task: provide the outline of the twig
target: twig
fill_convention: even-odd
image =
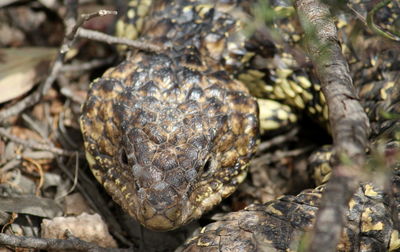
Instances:
[[[347,11],[356,16],[357,19],[364,25],[372,31],[378,35],[388,39],[396,41],[400,41],[400,35],[395,31],[387,32],[379,27],[379,26],[375,24],[374,19],[376,12],[394,0],[385,0],[383,1],[377,2],[373,9],[367,13],[367,17],[366,18],[360,13],[355,9],[354,9],[350,3],[346,4]],[[335,8],[338,2],[334,1],[322,1],[328,4],[333,8]]]
[[[307,146],[305,147],[304,147],[292,150],[279,150],[272,153],[267,153],[260,156],[252,159],[252,166],[256,166],[259,164],[264,166],[272,163],[280,161],[284,158],[293,157],[295,157],[310,151],[311,150],[316,146]]]
[[[149,42],[132,40],[124,38],[120,38],[112,36],[99,32],[81,28],[82,24],[92,18],[107,15],[116,15],[117,11],[100,10],[96,12],[88,14],[82,14],[76,22],[77,4],[77,0],[65,0],[65,4],[67,7],[66,17],[64,22],[66,27],[64,39],[59,51],[56,59],[51,68],[49,75],[43,83],[39,86],[37,90],[14,105],[0,112],[0,124],[4,122],[8,117],[18,114],[27,108],[32,106],[39,102],[42,97],[46,94],[53,84],[62,68],[65,56],[73,45],[77,37],[85,38],[105,42],[111,44],[121,44],[148,51],[159,52],[166,49],[162,47]]]
[[[62,111],[59,116],[58,125],[58,130],[56,134],[60,136],[60,140],[61,139],[65,140],[65,144],[66,144],[73,149],[78,149],[79,147],[71,138],[68,134],[63,122],[64,122],[64,112],[70,104],[70,100],[67,100],[64,105],[65,110]]]
[[[110,44],[121,44],[147,51],[158,52],[165,50],[165,48],[152,43],[150,43],[147,41],[143,41],[133,40],[125,38],[121,38],[105,34],[106,33],[99,32],[97,31],[80,28],[78,31],[78,36],[80,37],[103,42]]]
[[[118,13],[117,11],[103,10],[99,10],[99,11],[91,13],[86,14],[82,14],[79,18],[71,31],[67,36],[67,37],[69,40],[73,40],[74,39],[78,29],[87,21],[95,17],[99,17],[109,15],[117,15]]]
[[[32,118],[27,115],[28,114],[23,113],[22,115],[22,119],[28,126],[28,127],[36,132],[43,138],[47,141],[45,142],[51,142],[49,141],[48,141],[49,129],[48,124],[41,124],[41,125],[33,120]],[[47,118],[46,116],[45,118]]]
[[[22,154],[22,155],[24,158],[39,159],[48,159],[46,160],[54,159],[56,155],[56,154],[49,151],[40,151],[24,150]]]
[[[42,238],[28,237],[9,235],[1,233],[0,236],[0,244],[7,246],[11,246],[14,248],[29,248],[47,250],[69,250],[78,251],[101,252],[117,252],[134,251],[131,249],[104,248],[95,244],[84,241],[74,237],[71,237],[65,240],[61,239]]]
[[[365,161],[365,150],[367,146],[370,127],[368,119],[360,103],[351,79],[347,62],[341,52],[341,48],[337,36],[337,31],[328,7],[317,0],[296,0],[296,6],[298,15],[306,37],[306,45],[308,52],[321,83],[322,90],[327,102],[329,110],[329,119],[333,137],[334,145],[333,173],[331,179],[328,183],[318,213],[309,248],[304,251],[320,251],[322,247],[324,251],[336,251],[336,246],[339,240],[346,210],[350,199],[358,185],[358,175]]]
[[[80,156],[76,155],[75,160],[75,169],[73,183],[72,187],[64,194],[57,197],[56,196],[56,200],[60,199],[65,197],[74,191],[78,184],[78,178],[79,162],[79,157]]]
[[[15,168],[20,165],[21,165],[22,161],[19,159],[13,159],[9,161],[2,166],[0,166],[0,179],[3,175],[4,177],[4,174],[10,170],[14,169]]]
[[[346,5],[348,9],[350,12],[351,13],[356,16],[356,17],[361,23],[367,27],[368,27],[368,25],[365,18],[364,17],[364,16],[355,9],[349,4]]]
[[[3,225],[0,232],[3,233],[9,225],[13,224],[18,217],[18,213],[13,212],[13,213],[10,214],[7,223],[3,224]]]
[[[48,145],[36,142],[37,141],[29,140],[24,140],[17,137],[11,134],[4,128],[0,128],[0,136],[2,136],[14,142],[30,148],[49,151],[59,155],[68,156],[72,156],[76,154],[76,152],[62,149]]]
[[[260,143],[258,148],[257,153],[261,153],[274,146],[276,146],[285,142],[291,140],[295,139],[295,137],[299,131],[299,129],[300,128],[296,127],[294,128],[285,134],[281,135],[279,135],[269,140]]]
[[[368,12],[366,20],[368,27],[374,32],[380,36],[389,39],[396,41],[400,41],[400,37],[396,36],[385,31],[375,24],[374,19],[376,12],[385,6],[389,4],[392,0],[387,0],[379,2],[378,2],[370,12]]]
[[[59,92],[67,98],[71,100],[75,103],[82,105],[85,101],[84,97],[76,95],[70,88],[66,87],[62,87]],[[61,79],[60,77],[59,80]]]
[[[44,174],[42,166],[36,161],[32,159],[25,157],[24,158],[24,159],[31,163],[35,166],[38,171],[39,175],[39,182],[36,188],[35,196],[40,196],[40,191],[43,186],[44,182]]]

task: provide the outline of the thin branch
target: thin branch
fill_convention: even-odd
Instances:
[[[351,13],[356,16],[356,17],[361,23],[367,27],[368,27],[368,25],[365,18],[364,17],[364,16],[355,9],[349,4],[346,5],[348,9],[350,12]]]
[[[306,147],[299,148],[292,150],[280,150],[270,153],[266,153],[261,156],[252,159],[252,166],[256,166],[259,164],[264,166],[272,163],[280,161],[285,158],[290,157],[295,157],[303,154],[308,152],[314,148],[316,146],[304,146]]]
[[[66,156],[71,156],[76,155],[76,152],[62,149],[52,146],[45,144],[40,143],[32,140],[24,140],[17,137],[9,133],[6,128],[1,128],[0,126],[0,136],[4,137],[14,142],[33,149],[49,151],[56,154]]]
[[[139,49],[146,51],[159,52],[160,52],[166,49],[165,48],[152,43],[150,43],[147,41],[142,41],[134,40],[112,36],[101,32],[80,28],[78,31],[78,36],[80,37],[103,42],[110,44],[120,44]]]
[[[370,12],[368,12],[366,21],[369,28],[378,35],[388,39],[396,41],[400,41],[400,38],[397,34],[395,35],[385,31],[375,24],[374,19],[376,12],[385,6],[389,4],[393,0],[387,0],[379,2],[378,2]]]
[[[285,134],[279,135],[273,138],[263,142],[259,144],[257,152],[257,154],[261,153],[267,150],[272,147],[277,146],[288,141],[294,141],[295,138],[296,140],[296,135],[298,134],[299,130],[298,126],[294,128]]]
[[[87,242],[74,237],[71,237],[65,240],[61,239],[41,238],[29,237],[10,235],[0,233],[0,244],[6,246],[10,246],[14,248],[28,248],[46,250],[69,250],[78,251],[101,252],[121,252],[134,251],[130,249],[106,248],[100,247],[96,244]]]
[[[118,13],[117,11],[103,10],[99,10],[99,11],[91,13],[86,14],[82,14],[78,20],[77,21],[70,33],[66,36],[69,40],[73,40],[75,37],[77,33],[77,30],[87,21],[93,18],[98,17],[109,15],[117,15]]]
[[[31,163],[35,166],[38,171],[39,175],[39,180],[38,185],[37,185],[35,194],[36,196],[40,196],[40,193],[44,183],[44,174],[42,166],[36,161],[30,158],[24,157],[25,160]]]
[[[73,183],[72,187],[65,193],[62,195],[56,197],[55,200],[66,197],[68,195],[74,191],[78,184],[78,180],[79,162],[79,157],[80,156],[76,155],[75,160],[75,169]]]
[[[358,185],[358,175],[365,161],[365,150],[367,146],[370,128],[368,118],[361,105],[352,82],[347,62],[341,52],[341,47],[338,40],[336,28],[327,5],[323,4],[317,0],[296,0],[296,6],[298,15],[306,37],[306,47],[320,81],[323,93],[326,99],[329,110],[329,118],[334,144],[333,173],[331,179],[328,183],[321,203],[310,244],[306,251],[318,251],[322,248],[326,251],[336,251],[336,246],[339,240],[346,210],[350,199]]]

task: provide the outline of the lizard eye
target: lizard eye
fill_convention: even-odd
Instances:
[[[124,165],[129,165],[129,163],[127,155],[125,149],[122,148],[122,150],[120,154],[120,162]]]
[[[203,167],[203,172],[201,176],[206,177],[210,174],[212,162],[211,158],[209,158],[206,162]]]
[[[204,173],[208,173],[210,170],[211,165],[211,161],[212,160],[208,159],[205,164],[204,167],[203,173],[204,171]]]

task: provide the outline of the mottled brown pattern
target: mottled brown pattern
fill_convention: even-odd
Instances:
[[[170,5],[155,12],[153,17],[146,25],[144,33],[146,38],[157,43],[170,44],[174,48],[159,54],[137,52],[117,66],[107,71],[102,78],[95,80],[91,85],[81,118],[81,124],[88,160],[95,175],[118,204],[143,225],[153,230],[168,230],[176,228],[200,216],[233,192],[246,175],[248,162],[255,151],[258,131],[258,107],[255,99],[250,96],[245,86],[240,82],[233,80],[220,66],[218,61],[224,52],[206,41],[216,43],[216,39],[209,38],[211,25],[216,22],[229,21],[227,14],[216,12],[212,5],[199,5],[183,1],[176,5]],[[236,23],[231,20],[218,31],[213,31],[223,40],[226,36],[225,31],[231,29]]]
[[[252,205],[241,211],[227,214],[218,221],[205,227],[196,235],[188,240],[178,251],[272,251],[298,251],[302,241],[306,241],[307,234],[312,228],[324,187],[320,187],[312,190],[306,190],[296,196],[285,196],[277,200],[269,202],[263,205]],[[347,222],[343,230],[341,239],[336,251],[387,251],[394,248],[398,241],[398,231],[391,220],[390,211],[386,204],[383,192],[370,184],[360,185],[349,204],[349,209],[347,213]]]
[[[311,82],[306,73],[307,65],[302,65],[296,48],[290,55],[279,43],[275,45],[261,32],[255,32],[256,36],[248,39],[238,32],[243,28],[241,18],[247,15],[242,8],[248,8],[246,1],[192,1],[182,0],[173,2],[162,0],[152,4],[150,0],[130,1],[131,7],[124,18],[134,21],[128,25],[119,23],[124,29],[120,31],[119,36],[135,38],[140,34],[143,39],[171,48],[160,54],[133,51],[130,57],[92,83],[83,109],[81,124],[88,161],[95,176],[118,203],[144,226],[156,230],[168,230],[176,228],[198,217],[233,192],[246,175],[248,162],[255,151],[258,131],[258,110],[256,102],[242,83],[231,78],[233,76],[246,83],[256,95],[282,101],[294,108],[306,111],[315,118],[317,114],[326,120],[328,112],[321,92],[316,95],[320,87]],[[289,239],[296,240],[297,233],[308,229],[316,210],[308,196],[308,192],[294,198],[285,198],[244,214],[242,220],[245,227],[239,232],[234,223],[220,226],[213,224],[220,234],[206,232],[188,244],[194,248],[194,241],[200,246],[208,244],[207,250],[222,248],[257,248],[257,243],[268,244],[275,248],[286,248]],[[391,81],[383,83],[377,89],[375,83],[359,83],[360,95],[364,101],[371,117],[379,121],[380,109],[388,107],[390,112],[399,111],[396,75],[391,76]],[[276,108],[276,113],[267,113],[265,120],[273,123],[274,128],[281,126],[276,121],[287,121],[293,123],[295,119],[290,118],[291,112]],[[350,239],[358,239],[359,231],[354,228],[354,235],[350,233],[344,236],[343,246],[355,246]],[[285,17],[282,32],[286,35],[290,31],[296,35],[298,30]],[[376,123],[376,133],[396,123],[394,119],[385,125]],[[241,238],[242,246],[231,242],[231,237]],[[361,210],[350,215],[365,222],[368,218],[360,219]],[[320,169],[321,177],[324,183],[326,171]],[[376,105],[376,96],[378,92],[382,102]],[[355,201],[355,209],[360,206],[364,201]],[[292,34],[289,43],[292,47],[295,43]],[[380,214],[385,214],[386,209],[378,209]],[[365,216],[373,218],[369,211]],[[286,212],[285,219],[280,212]],[[385,230],[392,227],[384,225]]]

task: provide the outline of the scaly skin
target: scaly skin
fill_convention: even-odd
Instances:
[[[256,100],[251,96],[243,84],[232,79],[219,64],[219,60],[227,52],[225,46],[219,48],[209,34],[223,34],[219,38],[223,43],[227,38],[225,32],[235,28],[235,22],[226,14],[216,12],[212,5],[202,5],[186,1],[182,1],[173,5],[165,5],[159,2],[152,18],[145,24],[145,38],[155,43],[166,45],[172,48],[160,54],[148,53],[139,51],[116,67],[109,70],[102,77],[91,84],[81,117],[81,127],[84,139],[87,159],[95,176],[113,198],[124,210],[149,229],[164,231],[176,228],[200,216],[233,192],[239,183],[245,178],[248,164],[255,150],[258,131],[258,108]],[[220,31],[214,31],[211,24],[221,23]]]
[[[283,101],[298,109],[305,109],[312,115],[326,117],[327,111],[322,95],[312,95],[309,89],[319,89],[306,78],[301,66],[280,46],[260,56],[257,51],[261,46],[257,44],[264,38],[251,40],[252,47],[239,32],[243,27],[239,18],[247,13],[241,9],[242,5],[217,1],[213,4],[207,4],[202,1],[189,1],[181,0],[168,5],[168,1],[141,1],[126,13],[135,23],[121,32],[121,36],[134,30],[134,34],[125,35],[134,39],[141,33],[143,39],[170,48],[160,54],[136,51],[118,66],[107,71],[104,76],[92,83],[82,113],[81,126],[85,143],[86,155],[93,172],[116,202],[143,225],[151,229],[163,231],[177,228],[200,216],[233,192],[246,175],[248,162],[255,151],[258,132],[258,112],[257,103],[242,83],[231,78],[231,74],[246,83],[259,82],[266,97]],[[267,114],[266,118],[293,121],[287,112],[281,117],[282,109],[275,109],[277,113]],[[392,90],[394,86],[386,85],[382,93]],[[279,123],[272,126],[279,129]]]
[[[259,204],[251,205],[241,211],[230,213],[222,217],[217,221],[202,228],[200,232],[189,239],[178,251],[192,252],[199,251],[245,251],[249,252],[264,251],[272,252],[277,251],[299,251],[302,242],[307,242],[307,232],[311,231],[313,226],[324,187],[319,187],[312,190],[306,190],[296,196],[286,196],[263,205]],[[391,208],[387,206],[386,195],[381,190],[368,183],[360,186],[350,201],[348,210],[346,214],[346,223],[343,229],[341,239],[336,250],[342,252],[349,251],[397,251],[400,247],[400,239],[399,232],[391,217]],[[400,189],[399,171],[393,179],[393,187]],[[396,202],[398,208],[400,203]]]
[[[364,31],[365,35],[360,33],[353,41],[348,38],[344,52],[349,60],[355,85],[359,90],[360,99],[370,119],[372,128],[371,143],[385,143],[390,139],[391,143],[386,145],[385,160],[394,162],[389,185],[377,185],[372,182],[361,184],[350,201],[345,224],[342,229],[341,238],[337,247],[337,251],[399,251],[400,245],[399,225],[400,193],[400,164],[398,159],[400,134],[400,87],[399,82],[400,56],[398,44],[379,40]],[[221,217],[215,222],[204,227],[190,238],[186,242],[178,251],[291,251],[302,251],[302,242],[310,241],[306,234],[313,228],[324,186],[323,185],[312,190],[306,190],[295,196],[285,196],[267,203],[248,206],[244,210],[227,214]],[[326,183],[331,172],[329,164],[330,148],[324,148],[311,158],[309,164],[317,184],[322,184]],[[373,162],[366,170],[377,170],[376,177],[384,176],[381,171],[383,164],[381,155],[381,160]],[[354,25],[355,20],[350,19],[345,27],[341,22],[342,30],[357,29],[359,33],[361,28]],[[393,16],[398,17],[399,9],[392,8]],[[353,51],[348,50],[352,43]],[[319,250],[324,251],[324,247]]]

